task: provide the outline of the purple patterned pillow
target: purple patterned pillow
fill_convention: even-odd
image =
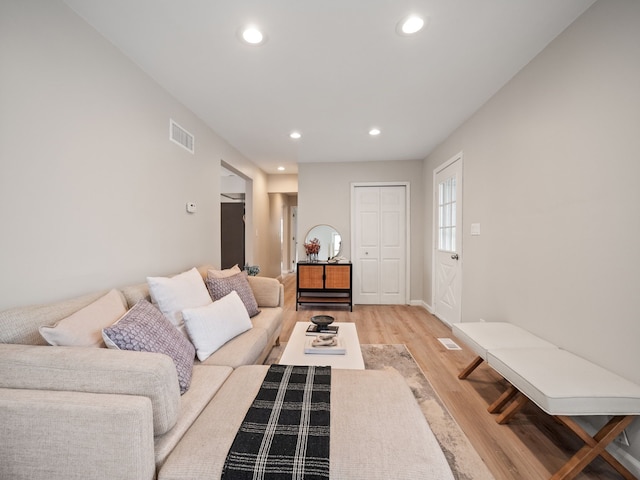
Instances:
[[[244,271],[231,276],[223,278],[214,278],[212,275],[208,274],[205,282],[210,295],[214,302],[224,297],[233,291],[236,291],[245,306],[250,318],[260,313],[256,300],[248,280],[247,273]]]
[[[181,394],[185,393],[190,385],[195,354],[195,348],[183,334],[151,303],[143,299],[138,302],[115,324],[102,330],[103,338],[107,347],[124,350],[160,353],[170,356],[173,360],[176,367]]]

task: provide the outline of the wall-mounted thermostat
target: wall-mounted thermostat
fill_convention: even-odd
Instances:
[[[186,209],[188,213],[195,213],[197,210],[196,204],[191,202],[188,202],[186,205]]]

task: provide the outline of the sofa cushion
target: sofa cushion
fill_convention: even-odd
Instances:
[[[253,327],[251,320],[243,303],[236,291],[232,291],[221,299],[202,307],[190,309],[186,309],[182,312],[187,332],[196,349],[198,359],[202,362],[228,341]]]
[[[181,393],[186,392],[190,384],[195,353],[194,347],[165,317],[157,308],[145,300],[141,300],[115,324],[103,330],[104,341],[109,348],[145,352],[162,353],[172,358],[176,368]]]
[[[73,391],[90,393],[136,395],[149,398],[152,405],[154,429],[154,435],[163,434],[173,427],[177,420],[180,398],[176,369],[170,357],[162,354],[79,347],[58,347],[0,344],[0,388],[8,388],[38,390]]]
[[[274,308],[266,308],[262,309],[260,314],[252,318],[251,320],[255,328],[260,328],[265,330],[269,339],[273,339],[279,334],[282,327],[282,308],[278,307]]]
[[[144,299],[152,302],[150,295],[148,282],[141,283],[122,287],[121,291],[127,302],[128,308],[132,308],[138,301]]]
[[[127,310],[122,294],[116,290],[111,290],[109,293],[69,316],[59,321],[52,326],[43,325],[39,329],[41,335],[50,345],[59,346],[72,346],[105,347],[102,335],[102,329],[111,325],[119,319]]]
[[[215,301],[220,299],[227,295],[232,291],[236,291],[244,304],[250,317],[257,315],[260,311],[254,295],[248,281],[246,272],[241,272],[226,278],[215,278],[208,275],[205,283],[211,297]]]
[[[280,297],[282,285],[276,278],[263,277],[249,276],[248,281],[250,285],[257,303],[259,307],[278,307],[282,306]]]
[[[221,347],[204,361],[203,364],[208,365],[224,365],[236,368],[240,366],[254,364],[263,355],[268,343],[268,338],[267,333],[264,329],[255,327],[229,341]]]
[[[180,398],[180,408],[177,422],[171,430],[155,438],[155,460],[158,467],[164,462],[166,458],[217,392],[229,376],[233,370],[231,367],[221,366],[212,366],[196,365],[193,369],[193,375],[190,389]]]
[[[186,335],[181,311],[187,308],[193,308],[210,304],[212,300],[203,281],[202,277],[196,267],[190,270],[171,277],[147,277],[151,299],[172,324],[176,326],[182,333]]]
[[[161,468],[158,476],[158,480],[178,480],[204,478],[217,479],[221,478],[222,468],[228,451],[247,411],[257,393],[268,368],[267,366],[256,366],[248,371],[243,368],[234,370],[223,386],[180,441]]]

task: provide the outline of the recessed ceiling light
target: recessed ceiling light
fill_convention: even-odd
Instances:
[[[404,18],[397,24],[396,31],[401,35],[405,36],[412,35],[418,32],[424,27],[425,21],[422,17],[415,15],[411,15]]]
[[[289,134],[290,138],[295,139],[300,139],[302,135],[301,134],[301,133],[297,131],[294,131]]]
[[[259,45],[264,43],[266,39],[264,34],[255,26],[248,26],[241,30],[241,35],[242,40],[248,44],[253,45]]]
[[[284,166],[281,166],[277,167],[277,170],[280,171],[284,171],[285,169],[285,167]]]
[[[369,135],[374,136],[380,135],[381,131],[381,130],[377,128],[373,128],[369,131]]]

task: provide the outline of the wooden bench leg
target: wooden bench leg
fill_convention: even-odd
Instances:
[[[472,362],[459,373],[458,378],[461,379],[466,379],[471,372],[473,371],[484,361],[482,357],[478,356],[472,361]]]
[[[517,392],[515,399],[496,419],[497,424],[503,424],[508,423],[513,416],[529,401],[528,397],[519,392]]]
[[[497,413],[501,412],[504,407],[518,392],[518,391],[513,385],[509,385],[508,389],[495,401],[486,408],[489,413]]]
[[[562,416],[557,416],[558,419],[580,437],[586,444],[559,470],[551,478],[551,480],[568,480],[575,477],[594,459],[600,455],[606,461],[627,480],[635,480],[636,478],[631,472],[613,457],[610,453],[605,450],[606,446],[612,441],[632,422],[635,417],[631,415],[625,416],[615,416],[592,437],[586,432],[574,421],[570,417]]]

